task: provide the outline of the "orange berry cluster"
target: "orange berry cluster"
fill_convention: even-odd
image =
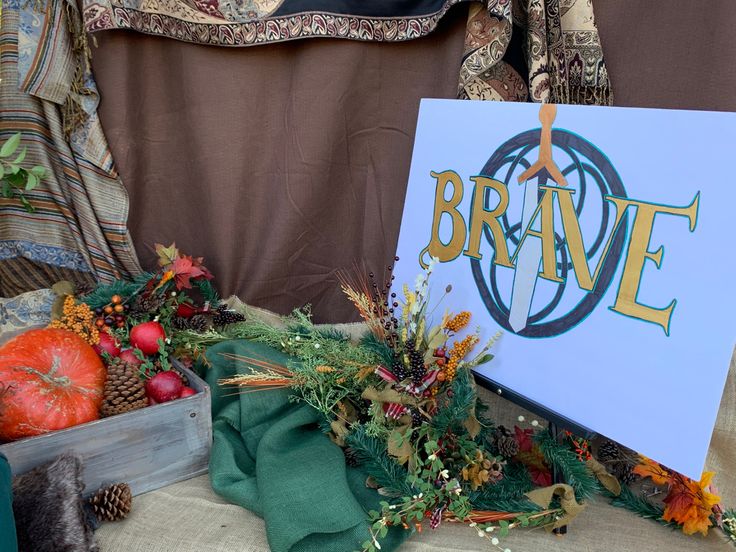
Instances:
[[[125,316],[130,306],[123,302],[123,298],[118,294],[111,296],[111,302],[103,307],[95,308],[95,314],[97,318],[95,322],[96,327],[102,329],[104,326],[121,328],[125,327]]]
[[[444,369],[445,377],[446,381],[450,382],[454,379],[459,363],[467,354],[478,341],[478,336],[474,334],[467,336],[460,341],[455,341],[449,355],[449,359]]]
[[[99,343],[99,333],[93,322],[94,314],[86,303],[77,303],[73,296],[67,296],[64,301],[61,318],[56,320],[52,321],[49,327],[53,328],[64,329],[71,331],[78,335],[91,345]]]
[[[446,322],[444,326],[448,331],[457,332],[465,327],[470,322],[471,313],[467,311],[462,311]]]

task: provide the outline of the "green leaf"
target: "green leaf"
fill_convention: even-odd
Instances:
[[[2,184],[2,194],[5,198],[9,198],[12,197],[13,193],[11,185],[8,181],[3,181]]]
[[[22,168],[18,165],[11,163],[9,166],[11,174],[18,174],[18,173],[21,169]]]
[[[494,359],[494,355],[492,354],[486,354],[478,358],[474,363],[475,367],[476,366],[489,362]]]
[[[35,212],[35,209],[23,195],[21,194],[19,197],[21,203],[27,212],[31,213]]]
[[[0,164],[0,178],[1,180],[4,176],[5,172],[5,168],[3,164],[1,162]]]
[[[46,168],[42,166],[35,166],[30,169],[30,172],[37,176],[37,177],[42,178],[46,176]]]
[[[25,188],[26,191],[30,191],[37,187],[39,183],[39,179],[35,175],[31,173],[27,173],[27,180]]]
[[[387,535],[388,531],[388,527],[385,525],[380,529],[379,533],[379,537],[381,538],[385,538]]]
[[[24,146],[20,153],[13,162],[14,164],[18,164],[22,163],[26,156],[27,151],[27,147]]]
[[[21,135],[20,131],[6,141],[0,149],[0,157],[7,157],[13,154],[17,149],[20,143]]]
[[[508,536],[509,532],[509,522],[505,520],[501,520],[499,523],[500,527],[499,536],[499,538],[504,538]]]

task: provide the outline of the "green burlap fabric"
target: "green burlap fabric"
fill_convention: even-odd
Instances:
[[[218,387],[217,380],[248,371],[243,363],[223,357],[221,353],[231,353],[286,364],[290,358],[265,345],[243,341],[228,341],[209,348],[206,356],[211,365],[205,376],[212,390],[212,410],[214,439],[210,463],[210,478],[214,491],[230,501],[254,512],[265,520],[269,546],[273,552],[348,552],[360,549],[362,543],[370,539],[366,512],[378,508],[379,494],[365,487],[366,474],[359,469],[346,468],[343,452],[318,428],[318,412],[303,403],[290,402],[288,390],[263,391],[235,395],[233,389]],[[382,551],[393,550],[404,540],[406,531],[393,528],[381,543]]]
[[[0,454],[0,552],[17,552],[17,546],[16,535],[12,505],[12,484],[10,467],[5,457]]]

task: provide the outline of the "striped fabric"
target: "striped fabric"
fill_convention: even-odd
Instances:
[[[96,114],[98,95],[84,57],[82,35],[69,27],[79,15],[73,1],[49,0],[33,13],[33,3],[20,0],[3,0],[0,42],[0,141],[19,131],[28,150],[25,164],[45,166],[50,172],[39,187],[26,195],[37,211],[28,214],[16,200],[0,198],[0,296],[9,296],[40,287],[49,287],[59,279],[71,279],[81,288],[139,272],[140,268],[126,225],[128,210],[127,194],[114,168],[111,155]],[[62,112],[67,113],[71,99],[81,108],[73,126],[63,120]],[[84,74],[74,75],[80,65],[88,71]]]

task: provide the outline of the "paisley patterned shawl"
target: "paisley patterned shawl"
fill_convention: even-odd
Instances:
[[[459,97],[465,99],[546,102],[558,103],[612,105],[613,96],[590,0],[489,0],[487,5],[475,4],[471,6],[466,33],[465,50],[460,77]],[[514,67],[507,61],[512,47],[512,36],[519,33],[525,68]]]
[[[418,38],[431,32],[446,12],[454,5],[472,0],[138,0],[83,0],[83,10],[86,29],[91,32],[109,29],[133,29],[144,33],[165,36],[183,41],[224,46],[248,46],[311,37],[327,37],[369,41],[403,41]]]
[[[464,57],[460,77],[459,98],[472,99],[597,104],[611,105],[612,96],[590,0],[231,0],[82,0],[86,31],[92,32],[110,29],[128,29],[190,42],[226,46],[247,46],[313,37],[327,37],[369,41],[401,41],[419,38],[433,31],[440,20],[453,5],[470,3]],[[522,35],[515,45],[523,49],[526,66],[521,70],[508,62],[514,32]]]

